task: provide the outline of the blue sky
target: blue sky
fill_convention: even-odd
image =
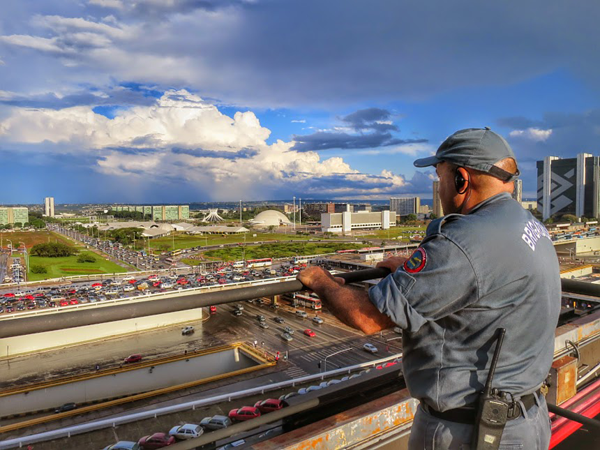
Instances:
[[[413,168],[412,160],[434,153],[444,138],[460,128],[489,126],[507,138],[519,160],[526,197],[534,197],[536,188],[535,161],[547,156],[572,157],[583,151],[597,155],[600,130],[600,57],[598,52],[600,3],[578,0],[569,1],[475,2],[468,0],[419,2],[371,0],[303,0],[4,0],[0,23],[0,163],[11,182],[0,193],[0,204],[39,203],[50,194],[60,203],[108,202],[161,203],[305,198],[384,199],[399,195],[431,196],[432,171]]]

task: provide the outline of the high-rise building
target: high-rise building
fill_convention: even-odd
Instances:
[[[0,207],[0,225],[15,224],[17,223],[23,225],[29,222],[28,212],[28,208],[24,207]]]
[[[580,217],[598,217],[600,213],[600,158],[582,152],[575,158],[562,159],[554,156],[548,156],[542,161],[537,161],[537,197],[538,209],[542,214],[544,221],[552,216],[570,214]]]
[[[512,196],[517,202],[521,203],[522,201],[522,180],[517,178],[514,182],[514,190]]]
[[[444,215],[440,196],[439,191],[439,180],[435,180],[437,181],[433,181],[433,208],[432,206],[433,214],[437,217],[441,217]]]
[[[55,217],[54,198],[52,197],[46,197],[44,200],[44,215],[48,217]]]
[[[420,210],[420,197],[391,197],[390,200],[390,210],[395,211],[397,216],[404,216],[410,214],[419,214]]]

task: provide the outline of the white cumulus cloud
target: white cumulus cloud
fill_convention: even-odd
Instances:
[[[553,130],[551,129],[542,129],[532,127],[522,130],[513,130],[508,134],[512,137],[519,138],[517,137],[528,139],[533,141],[542,142],[546,141],[552,134]]]
[[[321,196],[326,192],[332,196],[374,195],[385,196],[398,191],[407,186],[404,178],[387,170],[378,175],[366,174],[354,169],[340,157],[322,159],[318,153],[310,151],[300,152],[292,150],[294,142],[278,141],[270,145],[266,142],[270,135],[270,130],[262,126],[253,111],[237,112],[232,117],[222,114],[216,106],[185,90],[169,90],[151,106],[137,106],[116,112],[113,119],[97,113],[89,105],[58,109],[41,108],[33,109],[13,107],[8,117],[0,121],[0,142],[24,144],[22,151],[44,150],[62,153],[76,158],[85,156],[95,161],[95,170],[106,175],[146,180],[182,182],[203,192],[210,191],[212,198],[268,198],[284,189],[297,189],[308,195]]]

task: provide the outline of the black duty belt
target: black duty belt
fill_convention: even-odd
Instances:
[[[474,425],[477,417],[477,411],[476,406],[466,406],[442,412],[436,411],[424,402],[421,402],[423,409],[431,415],[437,418],[447,421]],[[534,393],[522,396],[519,400],[523,403],[526,412],[535,404],[535,395],[541,395],[539,390]],[[508,420],[512,420],[516,419],[522,415],[520,404],[516,401],[515,401],[512,408],[509,409]]]

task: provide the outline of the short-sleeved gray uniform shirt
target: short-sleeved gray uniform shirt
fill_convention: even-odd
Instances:
[[[561,287],[557,256],[545,227],[505,192],[482,202],[467,215],[452,214],[431,222],[421,245],[405,265],[370,289],[369,296],[373,304],[404,330],[403,345],[403,363],[405,379],[412,395],[440,412],[474,403],[485,382],[495,346],[496,328],[506,328],[506,335],[492,386],[519,396],[530,393],[538,389],[548,374],[552,361],[554,346],[554,334],[560,310]]]

